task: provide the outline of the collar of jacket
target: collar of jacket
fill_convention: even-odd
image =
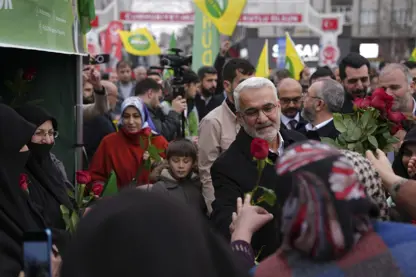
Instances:
[[[178,187],[179,183],[178,180],[173,177],[169,169],[166,168],[162,170],[162,171],[159,179],[162,181],[166,181],[166,188],[168,189],[172,189]],[[198,175],[193,172],[192,172],[190,177],[185,178],[189,180],[189,181],[193,181],[197,179],[198,177]]]
[[[236,143],[247,157],[251,157],[250,147],[253,139],[250,135],[248,135],[244,128],[240,128],[239,134],[238,132],[235,142],[237,142]],[[280,129],[279,134],[280,132],[280,135],[283,140],[283,148],[285,148],[294,143],[298,141],[297,140],[294,136],[292,136],[293,132],[289,130],[284,129]]]

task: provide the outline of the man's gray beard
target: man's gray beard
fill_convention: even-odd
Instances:
[[[272,142],[276,137],[280,129],[280,119],[279,121],[275,123],[273,131],[269,132],[265,134],[258,134],[258,133],[255,128],[248,126],[244,121],[241,125],[247,133],[247,134],[253,138],[260,138],[265,140],[269,142]]]
[[[306,111],[305,113],[305,108],[304,108],[301,113],[302,118],[303,118],[308,122],[311,124],[315,121],[316,114],[313,112]]]
[[[408,97],[395,98],[393,103],[392,110],[397,112],[401,112],[403,113],[407,112],[408,102],[413,100],[412,99],[411,95],[410,97],[406,96]]]

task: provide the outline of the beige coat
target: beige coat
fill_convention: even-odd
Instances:
[[[83,107],[83,119],[84,121],[88,121],[99,115],[103,115],[109,112],[110,108],[109,109],[109,104],[107,96],[107,91],[104,95],[100,95],[96,93],[94,95],[95,102],[91,104],[84,104]]]
[[[210,171],[212,165],[219,155],[225,151],[235,139],[240,127],[234,114],[230,109],[225,100],[221,105],[213,110],[203,118],[199,125],[198,152],[198,161],[199,173],[202,185],[202,191],[209,213],[211,213],[212,209],[211,205],[215,198]]]

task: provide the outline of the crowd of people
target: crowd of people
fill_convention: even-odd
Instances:
[[[416,229],[412,224],[416,218],[413,196],[416,192],[416,128],[411,124],[394,134],[400,141],[392,153],[366,151],[366,156],[347,150],[339,150],[320,141],[324,137],[336,139],[340,134],[334,123],[334,114],[348,114],[354,112],[353,100],[370,95],[377,88],[383,88],[394,100],[392,109],[414,117],[416,109],[415,92],[416,64],[410,62],[386,64],[377,70],[371,68],[368,60],[356,53],[351,53],[340,61],[338,68],[319,67],[313,74],[305,67],[296,81],[287,70],[280,70],[269,78],[255,77],[255,68],[248,60],[227,57],[227,48],[224,44],[213,66],[203,66],[196,72],[184,67],[182,94],[174,95],[172,88],[159,68],[132,68],[127,61],[119,61],[114,72],[103,74],[87,65],[83,73],[85,170],[92,177],[87,186],[104,186],[112,172],[116,173],[119,196],[95,199],[81,220],[75,233],[69,233],[61,212],[62,205],[70,209],[75,205],[67,191],[73,191],[76,185],[69,180],[65,167],[53,153],[53,145],[58,136],[59,122],[45,110],[37,106],[27,105],[14,109],[0,103],[0,125],[3,131],[0,142],[0,277],[19,276],[23,269],[22,239],[25,232],[52,229],[54,250],[51,256],[54,277],[97,276],[257,276],[261,277],[276,276],[416,276],[415,251]],[[260,176],[251,147],[254,138],[267,141],[267,161]],[[276,196],[275,203],[255,204],[253,190],[257,183]]]

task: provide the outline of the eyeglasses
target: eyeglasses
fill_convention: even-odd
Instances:
[[[369,77],[367,76],[363,77],[353,78],[347,80],[348,84],[355,84],[359,82],[357,81],[361,81],[361,83],[367,83],[369,81]]]
[[[295,97],[293,98],[280,98],[280,102],[285,105],[289,105],[291,103],[295,104],[295,105],[301,102],[302,101],[302,97]]]
[[[43,131],[36,131],[35,134],[35,136],[42,138],[45,138],[46,136],[55,138],[56,139],[59,135],[58,131],[51,131],[47,132]]]
[[[265,105],[260,109],[254,108],[249,108],[242,112],[242,114],[243,116],[253,120],[257,120],[260,114],[260,112],[263,112],[266,116],[270,116],[275,110],[277,106],[277,105],[270,103]]]

